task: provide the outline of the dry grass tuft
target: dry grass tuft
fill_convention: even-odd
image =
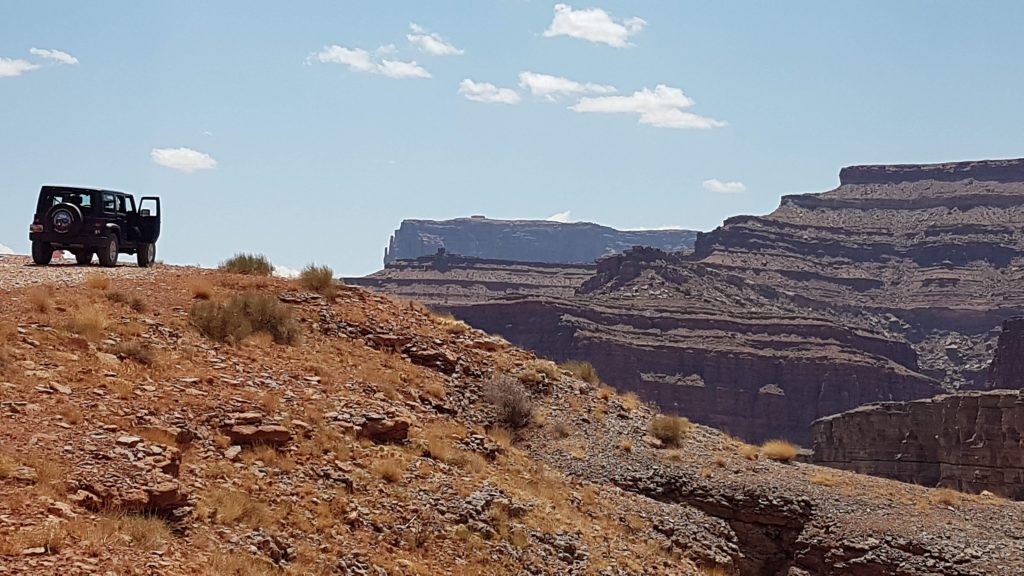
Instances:
[[[138,341],[120,342],[113,348],[112,353],[120,357],[131,360],[143,366],[149,366],[153,364],[155,360],[155,355],[153,349],[147,344]]]
[[[561,364],[561,368],[570,372],[577,378],[594,385],[597,385],[601,383],[598,373],[591,363],[586,361],[571,360]]]
[[[456,319],[452,314],[437,315],[437,321],[445,332],[449,334],[456,335],[463,334],[470,331],[471,327],[463,321]]]
[[[47,554],[54,554],[59,552],[64,546],[69,535],[66,526],[59,524],[45,524],[21,529],[8,537],[0,540],[0,557],[7,556],[20,556],[25,549],[43,548]]]
[[[637,394],[633,392],[629,392],[622,397],[621,402],[623,406],[627,409],[631,411],[638,409],[642,404],[641,400]]]
[[[686,418],[677,416],[658,415],[653,418],[649,426],[648,430],[651,435],[659,440],[666,446],[678,446],[685,435],[693,428],[693,424]]]
[[[253,499],[245,492],[221,489],[213,491],[201,500],[198,507],[198,514],[216,523],[224,525],[232,525],[243,523],[255,527],[263,527],[269,524],[272,518],[269,509],[262,503]]]
[[[226,554],[215,554],[210,561],[209,572],[205,572],[203,576],[277,576],[281,574],[281,570],[268,561],[252,555],[239,553],[230,553]]]
[[[189,289],[193,299],[200,300],[211,300],[215,290],[213,284],[208,280],[204,278],[198,278],[191,281],[189,285]]]
[[[496,442],[500,446],[505,449],[507,449],[512,445],[514,438],[514,434],[512,430],[503,426],[496,426],[491,429],[488,434],[490,438]]]
[[[606,401],[610,399],[616,395],[615,389],[607,385],[603,384],[598,387],[598,397],[602,400]]]
[[[33,310],[40,313],[44,313],[49,312],[53,305],[52,298],[52,288],[43,286],[33,288],[29,291],[28,296],[29,302]]]
[[[530,423],[532,418],[534,407],[529,395],[518,381],[506,378],[500,378],[491,382],[484,390],[484,399],[494,406],[498,421],[514,430],[524,427]]]
[[[947,506],[954,506],[961,503],[963,496],[961,493],[951,489],[945,488],[938,488],[931,491],[929,500],[934,504],[937,504]]]
[[[220,264],[220,269],[231,273],[260,276],[271,276],[273,272],[273,265],[267,257],[261,254],[257,254],[239,253]]]
[[[238,344],[253,333],[262,332],[270,334],[276,343],[294,345],[300,341],[300,328],[291,315],[290,311],[273,296],[254,292],[247,292],[235,296],[227,302],[201,301],[194,304],[190,312],[190,320],[202,333],[213,340]]]
[[[619,444],[619,448],[624,451],[629,452],[633,451],[633,443],[631,439],[627,438],[623,438]]]
[[[756,446],[746,443],[742,443],[740,447],[740,453],[745,459],[753,461],[758,459],[760,455],[760,449]]]
[[[309,264],[302,269],[298,278],[299,284],[308,290],[311,290],[329,297],[333,296],[336,292],[336,288],[333,270],[327,266],[318,266],[314,264]]]
[[[373,468],[374,473],[380,478],[386,482],[394,484],[400,482],[404,475],[404,463],[400,460],[396,458],[386,458],[388,459],[379,460],[374,463]]]
[[[104,274],[95,272],[93,273],[87,274],[84,281],[85,285],[91,288],[99,290],[108,290],[111,284],[110,278]]]
[[[837,474],[830,472],[817,472],[811,475],[810,480],[812,484],[826,486],[834,486],[840,482],[840,478]]]
[[[108,326],[109,322],[104,310],[97,306],[87,306],[76,311],[73,316],[70,323],[70,327],[73,332],[91,341],[99,340]]]
[[[779,439],[774,439],[764,443],[761,448],[761,452],[765,457],[778,462],[790,462],[798,455],[799,447],[787,441]]]

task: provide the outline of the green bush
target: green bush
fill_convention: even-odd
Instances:
[[[301,272],[299,276],[299,282],[305,288],[327,296],[333,295],[335,286],[334,274],[332,269],[327,266],[317,266],[313,264],[308,264]]]
[[[228,272],[241,274],[263,276],[270,276],[273,272],[273,265],[267,257],[261,254],[255,254],[239,253],[220,264],[220,269]]]
[[[273,296],[254,292],[247,292],[232,297],[228,302],[204,301],[196,302],[190,312],[190,319],[193,325],[205,335],[213,340],[237,344],[253,333],[262,332],[270,334],[276,343],[293,345],[299,342],[300,330],[287,308]]]

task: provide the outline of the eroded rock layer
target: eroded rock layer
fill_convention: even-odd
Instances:
[[[1015,499],[1024,499],[1024,453],[1021,442],[1024,431],[1024,395],[1019,391],[997,390],[946,395],[911,402],[885,403],[861,407],[845,413],[821,419],[814,424],[814,463],[929,486],[944,486],[975,494],[984,490]]]
[[[777,435],[802,443],[810,442],[812,420],[870,402],[918,399],[946,390],[984,389],[1001,322],[1024,311],[1024,160],[914,166],[865,166],[843,169],[840,187],[826,193],[785,196],[779,208],[768,216],[736,216],[712,232],[698,234],[693,253],[669,253],[655,249],[633,249],[602,259],[592,271],[576,268],[562,277],[548,269],[516,263],[489,263],[485,272],[469,263],[431,272],[430,282],[420,282],[424,265],[400,262],[360,282],[439,305],[473,324],[554,359],[584,359],[593,362],[606,382],[657,402],[661,407],[756,441]],[[573,293],[550,281],[579,282]],[[514,289],[499,289],[503,277]]]
[[[1024,317],[1015,317],[1004,322],[989,375],[989,387],[996,389],[1019,389],[1024,388]]]
[[[385,253],[384,263],[432,255],[441,249],[464,256],[530,262],[588,263],[608,254],[617,253],[636,245],[653,246],[670,251],[691,250],[697,232],[686,230],[622,231],[587,222],[568,223],[536,220],[498,220],[475,216],[442,221],[424,220],[404,220],[391,238]]]

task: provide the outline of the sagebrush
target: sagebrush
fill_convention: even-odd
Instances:
[[[194,304],[190,312],[190,319],[193,325],[209,338],[222,342],[239,343],[252,334],[262,332],[270,335],[276,343],[294,345],[300,340],[300,329],[288,309],[273,296],[254,292],[246,292],[234,296],[226,302],[210,301],[199,301]]]
[[[228,272],[250,275],[265,276],[270,276],[273,272],[273,265],[267,257],[261,254],[239,253],[220,264],[220,268]]]

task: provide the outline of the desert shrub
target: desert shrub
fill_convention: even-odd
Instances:
[[[600,383],[600,378],[595,368],[591,363],[586,361],[571,360],[561,364],[561,368],[570,372],[577,378],[585,381],[591,384],[596,385]]]
[[[528,393],[518,381],[506,378],[502,378],[489,383],[484,392],[484,398],[495,407],[496,415],[499,422],[503,423],[513,430],[524,427],[530,423],[533,413],[533,404]]]
[[[953,506],[959,504],[962,499],[962,494],[954,490],[946,488],[936,488],[931,495],[931,501],[934,503],[946,506]]]
[[[270,276],[273,272],[273,265],[267,257],[261,254],[257,254],[239,253],[220,264],[220,269],[228,272],[240,274],[263,276]]]
[[[204,301],[196,302],[190,312],[190,319],[193,325],[209,338],[222,342],[239,343],[251,334],[259,332],[268,333],[277,344],[296,344],[300,336],[300,330],[287,308],[273,296],[254,292],[247,292],[235,296],[226,302]]]
[[[129,304],[133,311],[141,313],[147,312],[148,306],[144,300],[137,296],[132,296],[129,302]]]
[[[114,290],[110,290],[105,292],[105,296],[107,300],[111,302],[123,304],[128,302],[129,298],[125,292]]]
[[[193,298],[199,300],[208,300],[212,298],[214,291],[213,285],[207,280],[202,278],[191,281],[189,287]]]
[[[155,356],[151,347],[143,343],[136,341],[118,343],[113,349],[113,353],[118,356],[132,360],[142,365],[148,366],[152,364]]]
[[[299,283],[305,288],[328,296],[333,295],[335,286],[334,274],[332,269],[327,266],[317,266],[314,264],[309,264],[303,268],[298,277]]]
[[[394,458],[383,459],[376,461],[373,466],[373,471],[384,481],[390,483],[397,483],[404,477],[404,464],[401,460]]]
[[[90,288],[102,290],[107,290],[110,286],[110,278],[102,273],[90,273],[85,278],[85,284]]]
[[[29,303],[34,311],[44,313],[49,312],[52,306],[51,291],[53,289],[45,286],[40,286],[30,290],[28,294]]]
[[[760,451],[758,447],[750,444],[742,443],[740,447],[740,454],[748,460],[757,460],[760,454]]]
[[[649,426],[649,433],[667,446],[678,446],[684,435],[692,429],[693,425],[686,417],[659,415],[653,418]]]
[[[794,459],[798,455],[799,447],[785,440],[774,439],[766,442],[761,446],[761,453],[767,458],[781,462],[788,462]]]
[[[106,314],[103,309],[96,306],[88,306],[75,312],[71,320],[70,325],[71,330],[76,333],[89,340],[98,340],[102,335],[109,323]]]

